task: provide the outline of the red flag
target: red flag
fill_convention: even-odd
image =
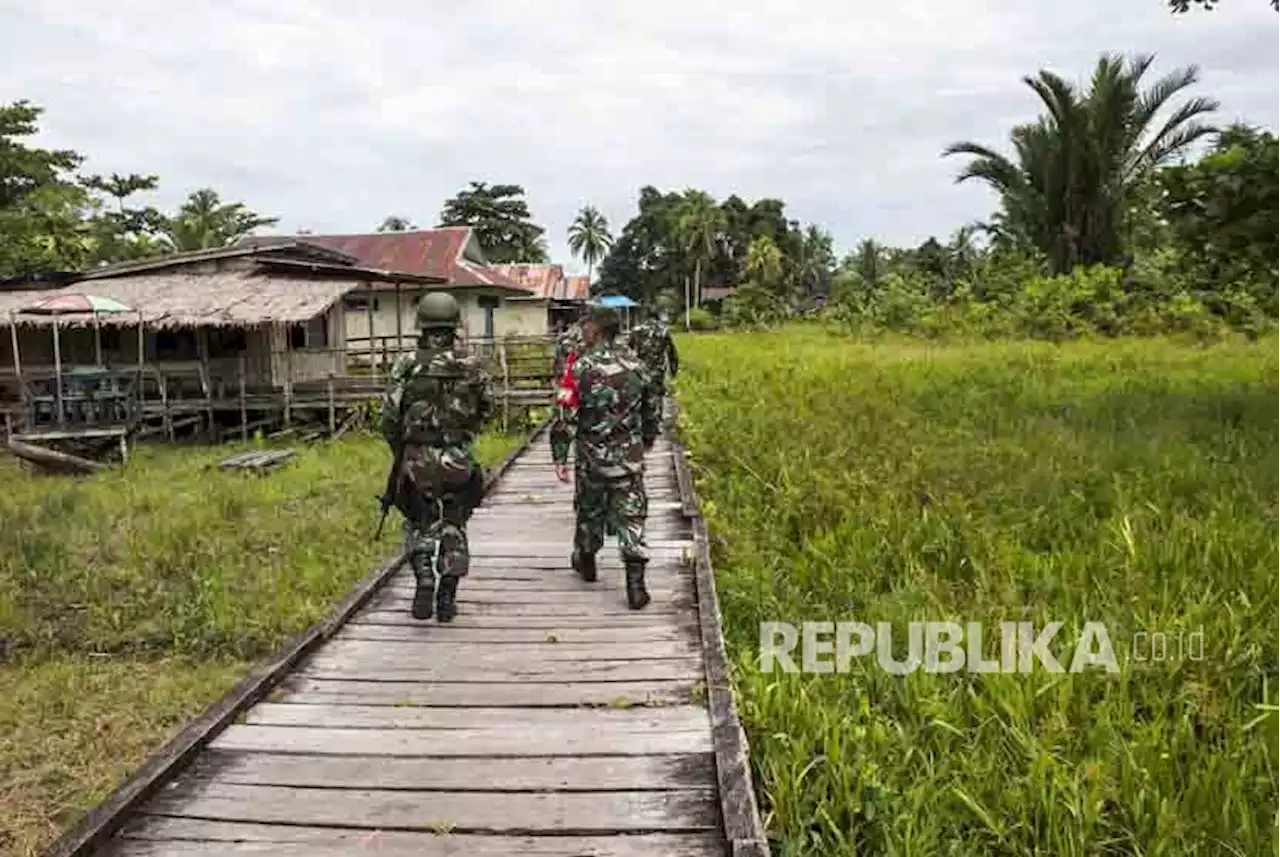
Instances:
[[[566,357],[564,370],[558,384],[556,396],[556,404],[573,410],[579,406],[579,391],[573,375],[572,369],[577,357],[576,352],[570,352]]]

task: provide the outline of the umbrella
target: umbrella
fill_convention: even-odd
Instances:
[[[95,333],[95,355],[98,366],[102,364],[100,330],[97,317],[101,313],[132,312],[131,308],[109,297],[84,294],[59,294],[46,297],[19,309],[19,313],[30,314],[52,315],[93,313]],[[55,317],[54,330],[54,346],[56,393],[60,425],[62,421],[62,401],[61,357],[57,322]],[[14,344],[15,368],[18,364],[16,331],[15,327]]]
[[[132,312],[131,308],[111,298],[96,295],[76,294],[63,294],[44,298],[20,310],[20,312],[32,314],[101,313]]]

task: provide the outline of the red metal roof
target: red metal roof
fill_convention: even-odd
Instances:
[[[563,266],[556,264],[507,264],[491,266],[506,278],[538,297],[549,298],[559,298],[563,296],[565,284]]]
[[[585,275],[574,275],[566,278],[564,298],[575,300],[587,300],[590,295],[590,278]]]
[[[471,227],[440,227],[435,229],[346,235],[304,235],[305,242],[349,254],[365,267],[448,278],[449,286],[493,286],[498,288],[517,289],[523,288],[506,278],[493,266],[486,266],[463,259],[463,251],[472,237]],[[263,236],[246,238],[241,243],[250,246],[266,246],[283,241],[296,241],[296,236]]]

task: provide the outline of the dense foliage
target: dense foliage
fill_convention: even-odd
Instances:
[[[42,109],[24,100],[0,106],[0,278],[44,271],[66,271],[180,251],[214,248],[232,244],[259,227],[274,225],[278,220],[261,216],[239,203],[224,203],[213,189],[205,188],[193,192],[175,214],[168,215],[151,206],[134,207],[127,203],[137,193],[156,190],[159,181],[155,175],[79,175],[76,171],[85,163],[85,156],[70,150],[50,150],[28,144],[28,139],[36,134]]]
[[[625,225],[602,264],[596,289],[599,293],[624,294],[646,303],[660,299],[699,308],[704,302],[707,287],[734,287],[750,282],[763,289],[789,309],[802,304],[804,298],[822,292],[834,261],[831,236],[814,226],[802,229],[799,222],[785,217],[785,203],[777,199],[762,199],[750,204],[735,195],[718,204],[708,193],[696,189],[663,193],[650,185],[639,189],[638,214]],[[747,269],[753,242],[758,255],[766,244],[777,254],[778,266],[767,269],[764,282]]]
[[[532,222],[522,186],[505,184],[490,185],[485,182],[472,181],[468,189],[464,189],[444,203],[439,226],[471,226],[487,260],[495,264],[548,262],[544,228]]]

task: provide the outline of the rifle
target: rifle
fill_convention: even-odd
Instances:
[[[395,444],[395,452],[383,494],[378,498],[381,505],[381,516],[373,538],[375,542],[380,538],[389,510],[393,504],[399,485],[404,457],[405,442],[401,440]]]

